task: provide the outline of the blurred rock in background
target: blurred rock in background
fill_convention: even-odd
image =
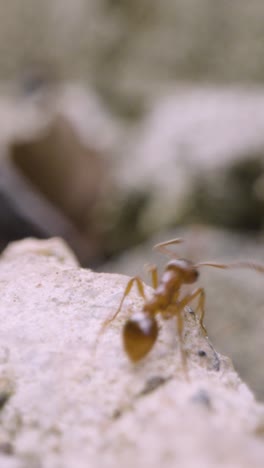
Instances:
[[[29,224],[29,230],[16,233],[18,237],[40,233],[44,237],[60,235],[68,240],[84,264],[95,261],[104,255],[101,224],[96,215],[101,202],[111,186],[111,169],[107,160],[110,156],[111,146],[115,138],[117,129],[98,99],[79,85],[68,85],[53,81],[51,76],[40,68],[34,68],[21,80],[20,85],[10,99],[9,108],[12,102],[13,115],[9,115],[9,127],[3,145],[3,150],[6,154],[0,167],[0,183],[4,198],[8,200],[5,210],[2,202],[2,208],[7,214],[12,206],[14,221],[9,218],[10,240],[12,236],[13,225],[17,223],[17,218],[24,217]],[[2,119],[6,117],[3,111]],[[5,237],[3,233],[2,244]],[[6,104],[8,108],[8,98]]]
[[[1,12],[0,47],[0,77],[5,83],[20,77],[20,89],[9,99],[5,88],[3,94],[0,142],[12,152],[11,161],[19,175],[40,198],[60,214],[61,223],[70,223],[68,241],[75,251],[83,238],[87,254],[81,253],[81,261],[86,262],[91,256],[110,255],[138,242],[162,227],[200,220],[237,228],[256,229],[263,226],[263,188],[262,165],[263,139],[263,93],[260,85],[264,75],[264,58],[262,50],[264,7],[257,1],[214,2],[189,0],[142,1],[90,0],[20,1],[15,0],[11,5],[3,4]],[[72,243],[73,230],[79,240]],[[111,175],[116,178],[111,190]],[[68,229],[59,229],[58,234],[65,233]],[[197,80],[204,83],[197,87]]]
[[[123,186],[123,200],[132,193],[144,193],[146,202],[142,208],[136,227],[142,236],[157,231],[163,227],[186,223],[204,222],[237,229],[254,230],[262,228],[264,221],[264,191],[263,187],[264,165],[264,91],[258,87],[247,88],[235,86],[222,87],[185,85],[176,87],[165,97],[158,97],[153,103],[153,107],[134,131],[134,136],[130,135],[127,142],[126,153],[116,171],[119,186]]]
[[[264,32],[263,28],[264,6],[259,0],[233,0],[231,5],[229,1],[189,0],[88,0],[48,0],[44,3],[40,0],[13,0],[11,4],[2,0],[1,9],[0,52],[0,72],[3,79],[14,77],[20,72],[21,63],[34,57],[53,60],[58,66],[64,79],[83,79],[110,103],[124,115],[138,116],[155,94],[170,85],[175,80],[197,80],[209,82],[262,82],[264,75],[264,63],[263,48]]]

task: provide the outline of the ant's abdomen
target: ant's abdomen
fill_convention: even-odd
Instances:
[[[125,351],[130,359],[134,362],[136,362],[140,360],[147,355],[153,346],[157,338],[158,334],[158,326],[155,318],[148,314],[143,312],[138,312],[131,317],[125,324],[123,330],[123,342]]]

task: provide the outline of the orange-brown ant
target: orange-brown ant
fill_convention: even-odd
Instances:
[[[184,321],[182,313],[185,307],[191,303],[194,299],[198,298],[198,304],[196,310],[199,314],[199,323],[206,336],[207,334],[204,324],[205,304],[205,293],[203,288],[199,287],[190,293],[182,294],[182,286],[195,283],[198,279],[199,275],[199,268],[203,266],[208,266],[222,269],[243,268],[253,269],[264,274],[264,265],[248,262],[237,262],[225,264],[210,262],[206,262],[194,263],[189,260],[178,258],[167,246],[183,242],[183,239],[178,238],[157,244],[152,248],[174,258],[166,264],[164,272],[159,280],[157,267],[153,266],[149,269],[152,277],[153,295],[147,300],[144,289],[144,284],[141,278],[137,276],[131,278],[128,282],[121,300],[120,304],[113,317],[105,321],[103,325],[102,331],[115,319],[121,310],[124,301],[130,292],[135,282],[139,293],[144,300],[144,304],[141,310],[133,314],[125,323],[123,330],[123,342],[125,351],[131,361],[136,362],[142,359],[149,353],[156,341],[158,336],[158,325],[156,317],[159,313],[164,320],[176,316],[181,356],[184,369],[186,370],[186,356],[183,345],[183,329]]]

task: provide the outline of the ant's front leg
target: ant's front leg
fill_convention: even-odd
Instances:
[[[158,285],[158,269],[156,265],[146,265],[145,268],[146,272],[151,274],[151,278],[152,286],[153,289],[157,289]]]
[[[204,322],[205,308],[205,292],[203,288],[198,288],[191,293],[186,295],[177,305],[178,309],[182,310],[185,307],[196,298],[199,297],[197,309],[195,309],[200,311],[199,322],[202,329],[206,336],[207,336],[207,331],[204,325],[203,320]]]

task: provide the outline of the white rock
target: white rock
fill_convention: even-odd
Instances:
[[[10,246],[0,260],[1,303],[0,308],[0,367],[1,373],[0,392],[10,396],[0,413],[0,468],[41,468],[134,467],[221,467],[262,467],[264,458],[263,434],[264,430],[264,408],[256,403],[251,392],[236,374],[228,360],[217,354],[201,333],[194,316],[186,310],[184,343],[188,355],[189,381],[182,371],[173,324],[169,321],[162,324],[159,340],[150,355],[137,365],[132,365],[123,351],[120,331],[129,308],[137,311],[141,303],[135,290],[126,300],[123,313],[110,325],[95,348],[95,343],[103,321],[116,310],[128,277],[115,274],[100,274],[78,268],[62,241],[53,239],[46,241],[29,240]],[[11,454],[4,454],[4,449],[9,442]],[[207,352],[204,357],[198,355],[199,349]]]

